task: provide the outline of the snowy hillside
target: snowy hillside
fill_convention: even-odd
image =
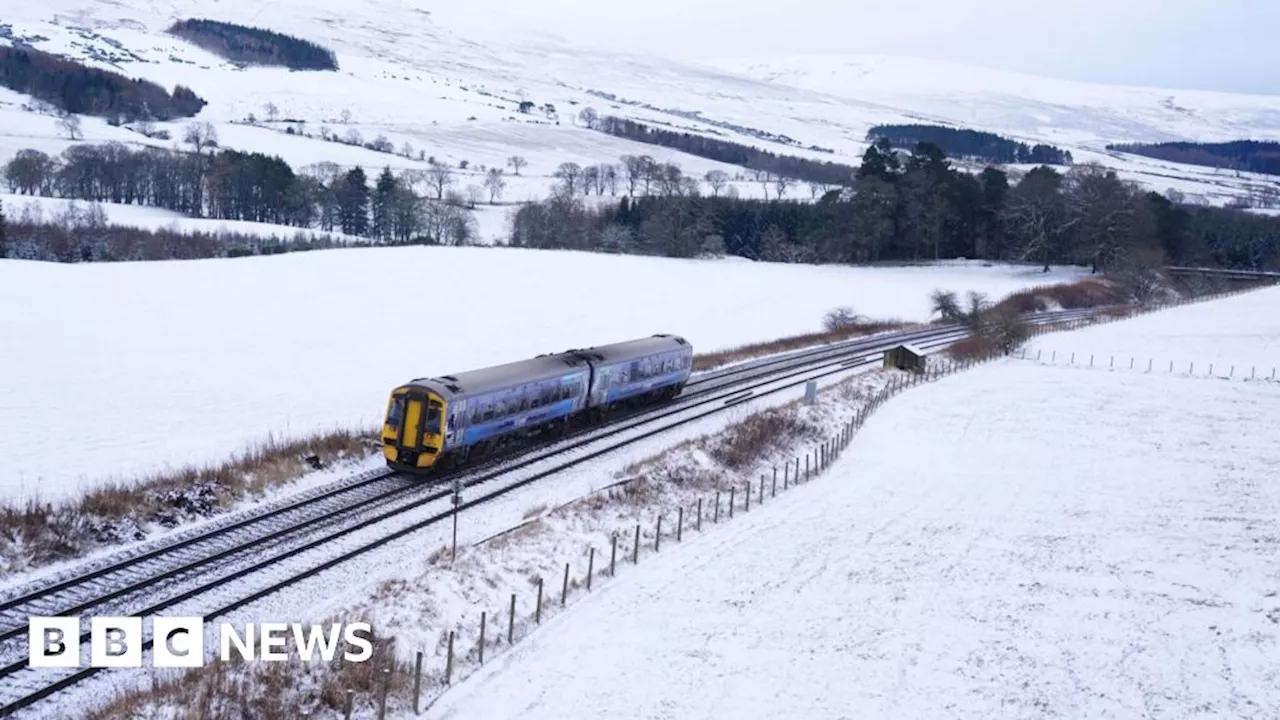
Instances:
[[[197,117],[215,122],[223,146],[278,154],[296,167],[323,160],[374,169],[424,167],[416,151],[453,164],[470,161],[462,185],[479,182],[480,166],[499,167],[514,153],[530,161],[521,178],[511,178],[507,199],[525,200],[545,195],[551,174],[561,162],[616,162],[620,154],[649,154],[698,176],[714,168],[737,172],[739,168],[607,136],[576,124],[577,112],[586,107],[684,131],[706,134],[782,153],[857,164],[868,128],[879,123],[954,122],[1063,146],[1082,160],[1098,159],[1159,190],[1174,187],[1219,203],[1240,192],[1250,178],[1219,177],[1206,170],[1096,152],[1109,141],[1280,137],[1280,98],[1115,88],[1045,80],[934,63],[887,61],[790,61],[762,66],[724,63],[733,70],[576,48],[563,41],[486,22],[483,2],[427,9],[391,0],[363,2],[356,16],[348,4],[291,0],[266,4],[235,0],[203,5],[158,5],[142,1],[53,0],[5,9],[6,34],[46,51],[63,53],[165,85],[186,84],[210,103]],[[194,15],[267,28],[319,43],[337,52],[339,72],[294,72],[276,68],[239,68],[164,32],[171,23]],[[55,152],[67,146],[53,118],[22,111],[22,97],[0,93],[0,160],[27,146]],[[322,126],[341,136],[356,131],[368,142],[381,134],[397,149],[407,144],[415,150],[413,159],[284,133],[287,118],[317,137]],[[84,124],[85,139],[169,145],[88,117]],[[523,99],[535,104],[533,113],[517,112]],[[792,138],[791,144],[762,139],[767,134]],[[276,121],[268,122],[267,103],[279,109]],[[739,191],[752,196],[758,186],[743,182]],[[168,124],[177,139],[183,123]]]
[[[688,718],[844,718],[950,717],[955,718],[1153,717],[1273,718],[1280,699],[1273,660],[1280,609],[1274,564],[1280,492],[1273,475],[1280,456],[1273,429],[1280,421],[1280,383],[1214,380],[1166,372],[1088,371],[1011,358],[904,392],[875,414],[827,476],[775,499],[703,537],[658,554],[537,630],[442,697],[427,718],[595,718],[618,713]],[[1101,354],[1117,349],[1117,335],[1158,342],[1164,352],[1196,357],[1206,342],[1224,342],[1220,356],[1251,357],[1280,340],[1266,314],[1280,298],[1280,288],[1037,340]]]
[[[411,378],[444,374],[561,350],[668,332],[683,334],[699,352],[818,330],[826,311],[847,304],[868,317],[926,320],[933,289],[980,290],[997,297],[1027,286],[1074,279],[1085,271],[1065,270],[1045,276],[1033,268],[962,266],[878,269],[769,264],[736,260],[692,261],[515,249],[412,247],[317,252],[226,260],[75,265],[0,260],[0,308],[24,307],[24,312],[0,312],[0,376],[23,380],[9,387],[0,411],[0,497],[64,497],[109,476],[222,459],[270,433],[291,438],[314,430],[377,424],[391,388]],[[437,332],[401,332],[385,316],[400,280],[419,286],[419,269],[430,269],[436,303],[423,306]],[[49,453],[45,437],[75,416],[83,453]],[[554,277],[577,279],[568,284],[546,282]]]

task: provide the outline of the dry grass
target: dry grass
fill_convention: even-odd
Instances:
[[[1123,304],[1131,302],[1131,295],[1116,283],[1108,280],[1091,278],[1071,283],[1065,283],[1021,291],[1012,294],[996,304],[995,308],[1008,308],[1023,313],[1046,311],[1058,307],[1065,309],[1077,309],[1097,307],[1102,305]]]
[[[145,539],[153,527],[171,528],[191,519],[207,517],[224,512],[239,502],[292,482],[308,473],[340,462],[362,459],[377,450],[376,434],[338,428],[289,441],[270,437],[221,465],[204,468],[189,467],[157,474],[131,482],[115,481],[98,487],[79,499],[53,504],[34,501],[0,507],[0,573],[17,572],[80,556],[98,547]]]
[[[709,439],[705,447],[708,454],[730,470],[739,471],[752,465],[776,451],[794,446],[796,438],[805,436],[813,430],[810,425],[801,420],[797,409],[793,406],[778,410],[768,410],[751,416],[727,429],[721,434]]]
[[[216,660],[203,667],[155,676],[149,688],[120,693],[105,704],[84,714],[85,720],[114,720],[118,718],[164,717],[179,720],[295,720],[305,708],[314,716],[325,709],[342,713],[348,689],[353,691],[353,717],[373,717],[385,683],[384,669],[392,667],[388,699],[409,699],[412,687],[412,667],[395,661],[395,638],[375,635],[372,640],[373,654],[366,662],[348,662],[341,657],[350,647],[342,641],[332,661],[317,660],[307,663],[295,658],[281,662],[245,662],[236,657],[227,662]],[[292,655],[296,644],[290,634],[285,650]]]
[[[694,356],[693,371],[702,371],[716,368],[725,365],[767,355],[833,343],[857,337],[895,330],[903,330],[915,327],[913,324],[897,320],[884,320],[880,321],[864,321],[834,330],[787,337]]]
[[[997,343],[989,337],[978,335],[971,335],[949,345],[946,350],[947,354],[958,360],[974,360],[989,356],[997,350]]]

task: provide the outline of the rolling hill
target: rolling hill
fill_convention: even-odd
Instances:
[[[890,122],[955,124],[1061,146],[1081,161],[1097,160],[1158,191],[1172,187],[1209,203],[1222,204],[1264,179],[1105,151],[1105,144],[1123,142],[1280,137],[1280,98],[1091,85],[904,58],[846,56],[719,61],[705,65],[576,47],[556,37],[512,29],[512,23],[485,22],[485,4],[427,10],[392,0],[371,0],[358,6],[288,0],[265,5],[239,0],[202,4],[156,4],[143,0],[55,0],[6,10],[0,43],[22,44],[170,87],[187,85],[209,103],[195,118],[214,123],[223,147],[276,154],[296,167],[320,161],[378,169],[425,168],[428,157],[456,166],[467,161],[458,185],[479,184],[484,167],[502,167],[512,154],[527,157],[528,165],[505,193],[511,201],[543,197],[560,162],[616,162],[621,154],[648,154],[698,175],[715,168],[739,174],[743,169],[595,132],[577,120],[583,107],[661,127],[748,144],[773,152],[857,165],[870,127]],[[235,63],[165,31],[174,23],[195,16],[287,33],[334,52],[337,71],[303,71]],[[25,110],[30,98],[7,91],[0,95],[0,162],[27,146],[55,153],[69,145],[55,117]],[[84,139],[170,146],[181,140],[185,119],[154,125],[171,132],[169,141],[146,136],[92,117],[83,119]],[[356,133],[364,144],[381,136],[400,155],[321,139],[321,134],[344,138]],[[754,195],[757,186],[740,177],[741,194]]]

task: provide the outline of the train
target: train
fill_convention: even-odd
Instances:
[[[391,390],[381,436],[385,461],[391,469],[424,476],[466,464],[512,444],[538,436],[561,438],[571,429],[604,423],[617,409],[667,402],[679,396],[693,371],[693,348],[685,338],[670,333],[584,349],[576,349],[449,375],[411,380]]]

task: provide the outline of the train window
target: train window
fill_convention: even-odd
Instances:
[[[387,420],[387,424],[398,428],[403,419],[405,407],[405,403],[404,396],[396,396],[391,400]]]
[[[429,402],[428,407],[425,428],[425,432],[433,434],[440,434],[442,427],[441,415],[442,407],[439,403],[433,402]]]

